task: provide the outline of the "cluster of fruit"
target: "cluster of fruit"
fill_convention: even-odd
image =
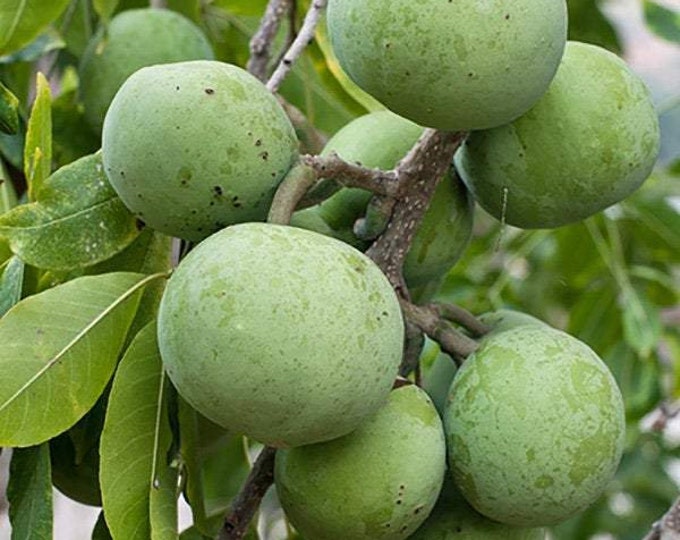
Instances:
[[[182,397],[215,423],[277,448],[276,485],[285,513],[304,536],[311,539],[443,538],[468,529],[485,538],[541,538],[543,527],[563,520],[593,503],[613,476],[621,455],[625,430],[622,397],[607,367],[585,344],[540,322],[505,313],[491,318],[490,331],[455,376],[439,413],[425,391],[412,384],[392,390],[403,354],[404,326],[398,297],[378,267],[360,251],[368,246],[355,227],[371,199],[370,191],[343,188],[320,205],[295,214],[292,227],[264,223],[279,184],[299,158],[297,134],[279,103],[262,83],[241,68],[212,60],[209,48],[193,25],[167,10],[127,11],[112,21],[105,45],[96,38],[81,70],[86,108],[93,126],[101,125],[104,171],[125,205],[151,228],[199,244],[183,259],[168,283],[159,311],[158,340],[165,368]],[[502,222],[526,228],[554,227],[583,219],[626,197],[644,181],[654,164],[659,142],[657,119],[644,84],[613,54],[591,45],[568,42],[565,0],[527,0],[472,2],[330,0],[327,24],[335,53],[352,80],[390,109],[357,119],[336,134],[324,150],[369,167],[392,169],[419,138],[424,126],[449,131],[472,131],[455,157],[455,170],[443,177],[403,266],[406,283],[415,290],[443,277],[459,259],[472,233],[473,199]],[[139,20],[156,28],[146,48],[129,36]],[[129,66],[129,45],[150,55]]]

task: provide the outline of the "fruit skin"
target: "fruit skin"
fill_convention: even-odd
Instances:
[[[491,0],[483,2],[444,2],[436,0],[395,0],[388,2],[357,0],[329,0],[327,17],[330,41],[341,65],[355,83],[396,113],[424,126],[453,131],[490,128],[510,122],[528,110],[546,90],[558,66],[566,40],[567,16],[565,0]]]
[[[513,527],[490,520],[477,512],[468,505],[460,493],[456,490],[451,482],[445,480],[442,492],[433,510],[428,518],[410,538],[412,540],[545,540],[545,530],[538,528]]]
[[[587,345],[560,331],[537,325],[525,325],[497,334],[483,343],[458,371],[450,390],[445,417],[449,463],[457,485],[467,500],[477,511],[494,520],[519,526],[541,526],[555,524],[584,509],[596,500],[615,473],[623,449],[625,430],[624,408],[621,394],[608,368]]]
[[[158,331],[159,345],[165,368],[181,396],[206,417],[228,429],[278,448],[320,442],[347,434],[378,410],[387,399],[401,360],[404,328],[398,301],[387,279],[372,261],[352,247],[319,234],[297,228],[258,223],[231,226],[211,236],[189,253],[169,280],[159,308]]]
[[[658,154],[660,136],[657,116],[648,91],[643,82],[615,55],[599,47],[569,41],[559,70],[548,91],[532,109],[513,123],[491,130],[472,133],[455,156],[457,169],[481,206],[500,221],[522,228],[553,228],[581,220],[623,199],[637,189],[650,174]]]
[[[386,405],[351,434],[329,442],[278,452],[276,457],[275,482],[281,504],[289,519],[304,537],[317,540],[396,540],[407,538],[425,519],[434,505],[441,488],[445,471],[446,452],[441,422],[433,405],[426,393],[412,384],[392,391]]]
[[[103,132],[103,157],[106,173],[112,185],[128,208],[147,224],[158,231],[196,242],[229,224],[265,219],[277,185],[297,158],[297,141],[293,127],[274,96],[256,79],[241,68],[216,61],[193,61],[142,68],[127,80],[116,95],[106,116]]]
[[[214,57],[211,46],[202,31],[192,22],[178,13],[163,9],[146,8],[123,11],[112,19],[106,29],[102,28],[91,39],[82,57],[79,72],[81,81],[80,90],[87,121],[97,131],[101,130],[106,112],[116,92],[127,78],[140,68],[153,65],[201,59],[210,60]]]
[[[474,201],[458,178],[446,175],[438,185],[429,207],[415,235],[404,265],[404,276],[409,287],[419,287],[443,276],[458,260],[467,246],[472,235]],[[327,155],[334,151],[343,159],[371,168],[392,169],[404,157],[419,138],[423,131],[422,127],[389,111],[381,111],[362,116],[346,125],[330,139],[321,155]],[[344,188],[317,206],[318,212],[333,229],[337,237],[359,248],[367,247],[352,231],[355,222],[364,215],[372,193],[359,188]]]

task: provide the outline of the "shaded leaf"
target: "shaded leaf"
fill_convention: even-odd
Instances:
[[[93,0],[92,2],[94,9],[101,19],[105,22],[109,20],[115,11],[118,5],[119,0]]]
[[[6,171],[1,161],[0,162],[0,215],[1,215],[13,208],[17,203],[17,196],[9,176]]]
[[[106,178],[101,161],[101,152],[83,158],[56,171],[45,183],[34,203],[20,206],[0,217],[0,235],[8,239],[12,250],[28,263],[39,268],[66,270],[88,266],[107,259],[119,252],[132,242],[139,233],[134,216],[125,208]]]
[[[637,293],[633,288],[624,290],[623,299],[622,320],[625,340],[641,357],[645,358],[649,356],[661,336],[662,328],[658,309]]]
[[[52,540],[52,493],[49,450],[48,444],[42,444],[38,446],[13,450],[10,466],[10,476],[7,491],[7,497],[10,504],[9,515],[12,528],[12,540]]]
[[[238,492],[250,469],[242,436],[233,434],[202,416],[180,397],[179,404],[180,450],[186,473],[185,496],[191,507],[195,525],[201,533],[211,537],[216,537],[231,501]]]
[[[47,3],[43,0],[3,0],[0,4],[0,56],[19,49],[33,40],[52,22],[57,18],[66,7],[70,0],[51,0]]]
[[[167,415],[167,385],[157,344],[155,323],[150,323],[135,337],[121,362],[114,379],[100,445],[100,479],[105,517],[113,539],[138,540],[177,538],[176,524],[177,470],[171,467],[168,452],[173,442]]]
[[[74,425],[94,404],[104,389],[115,367],[118,356],[137,308],[142,288],[149,282],[164,276],[158,275],[147,277],[132,273],[113,273],[105,275],[79,278],[25,299],[11,309],[0,321],[0,342],[4,345],[0,361],[0,446],[27,446],[37,444],[53,437]]]
[[[569,40],[581,41],[601,46],[615,52],[621,52],[620,44],[613,27],[600,11],[597,0],[568,0]]]
[[[24,172],[28,185],[29,200],[36,200],[39,196],[44,182],[50,174],[51,170],[52,143],[51,100],[51,94],[49,84],[44,75],[39,71],[37,78],[36,96],[28,123],[24,153]]]
[[[655,34],[671,42],[680,43],[680,10],[673,11],[651,0],[644,0],[644,13],[647,25]]]
[[[8,310],[20,301],[22,292],[24,273],[24,263],[18,257],[14,256],[0,266],[0,317],[4,316]]]
[[[99,515],[94,527],[91,538],[91,540],[113,540],[105,520],[103,510]]]
[[[35,62],[43,56],[50,52],[64,48],[65,44],[61,36],[56,30],[51,28],[23,48],[8,55],[0,57],[0,62],[5,64],[21,62]]]
[[[19,121],[18,108],[19,102],[17,97],[7,88],[0,81],[0,130],[8,134],[16,134],[19,128]]]

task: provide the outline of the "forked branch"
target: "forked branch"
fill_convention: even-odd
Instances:
[[[281,22],[292,9],[292,0],[270,0],[265,11],[265,13],[261,20],[259,28],[250,40],[250,57],[246,66],[248,71],[263,82],[267,80],[267,70],[271,56],[271,48],[280,26]]]

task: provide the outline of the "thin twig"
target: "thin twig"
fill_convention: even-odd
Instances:
[[[663,517],[653,525],[650,531],[642,540],[662,540],[660,539],[677,540],[680,536],[680,496],[673,504]]]
[[[271,47],[278,31],[282,20],[287,13],[291,11],[292,4],[292,0],[270,0],[261,21],[258,29],[251,39],[250,44],[250,57],[246,66],[248,71],[263,82],[267,80],[267,69],[269,61],[271,57]]]
[[[167,9],[167,0],[149,0],[149,5],[151,8],[160,9]]]
[[[265,446],[257,458],[245,482],[242,486],[232,505],[218,536],[218,540],[241,540],[244,536],[265,494],[274,481],[275,448]]]
[[[307,13],[301,29],[298,34],[267,83],[267,88],[273,93],[277,92],[284,79],[292,68],[293,64],[300,56],[309,43],[312,41],[315,31],[327,2],[327,0],[314,0]]]
[[[482,322],[471,313],[463,308],[453,304],[437,303],[433,303],[428,306],[442,317],[463,327],[477,337],[487,334],[492,329]]]

